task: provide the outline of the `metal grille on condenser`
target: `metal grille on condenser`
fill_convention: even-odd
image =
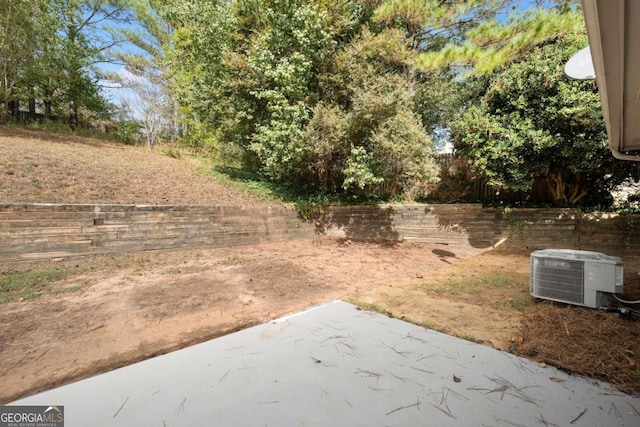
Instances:
[[[562,260],[561,262],[551,259],[534,259],[534,275],[533,292],[535,296],[550,299],[583,304],[584,300],[583,292],[584,288],[583,282],[584,278],[584,263],[579,261]]]

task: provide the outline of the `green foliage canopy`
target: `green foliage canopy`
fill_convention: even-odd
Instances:
[[[111,50],[118,42],[109,31],[109,24],[126,21],[130,18],[129,0],[5,0],[0,7],[0,70],[2,77],[0,84],[0,101],[3,107],[10,101],[15,106],[29,104],[29,114],[34,115],[38,103],[46,118],[59,117],[75,128],[81,117],[104,117],[108,112],[108,106],[100,93],[98,63],[108,60]]]
[[[193,128],[220,153],[237,155],[245,168],[258,170],[268,178],[313,193],[338,192],[384,198],[402,194],[412,197],[423,193],[436,174],[432,156],[432,143],[413,108],[414,82],[410,75],[410,42],[405,33],[372,23],[373,5],[360,1],[242,0],[226,2],[192,2],[181,0],[166,17],[176,27],[170,56],[178,89],[178,99]]]
[[[489,78],[488,87],[480,102],[468,108],[452,125],[456,148],[468,158],[474,170],[485,175],[490,183],[506,188],[528,190],[535,179],[544,179],[555,201],[562,204],[597,203],[605,201],[608,190],[620,183],[628,176],[633,165],[615,160],[607,149],[605,127],[601,114],[599,98],[595,82],[582,82],[568,79],[563,73],[564,64],[573,54],[586,45],[586,36],[578,34],[564,36],[532,50],[518,61],[499,69]]]
[[[568,81],[561,72],[566,59],[586,43],[579,9],[572,0],[559,0],[522,13],[514,0],[480,0],[456,2],[400,0],[339,1],[263,0],[177,0],[169,4],[164,17],[175,30],[169,42],[168,63],[177,98],[187,121],[193,144],[208,145],[223,159],[235,158],[245,168],[262,173],[266,178],[314,193],[342,192],[346,194],[388,199],[398,195],[413,198],[426,195],[437,176],[431,134],[434,128],[451,128],[458,151],[468,156],[475,171],[486,175],[490,182],[507,188],[529,189],[532,181],[544,178],[558,203],[594,203],[627,174],[628,168],[615,165],[604,144],[604,131],[594,84]]]
[[[556,8],[536,8],[522,12],[512,13],[506,21],[495,17],[479,21],[476,25],[468,26],[462,37],[454,38],[439,49],[424,52],[416,59],[416,66],[420,69],[431,69],[452,66],[470,66],[475,74],[487,74],[499,67],[526,55],[531,48],[562,36],[574,34],[584,30],[584,25],[581,13],[568,9],[562,4]]]

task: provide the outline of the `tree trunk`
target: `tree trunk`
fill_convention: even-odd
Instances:
[[[8,102],[8,108],[10,117],[15,120],[19,120],[19,101],[15,100],[14,100]]]
[[[580,184],[579,183],[577,184],[569,185],[569,190],[568,201],[571,205],[575,205],[576,204],[581,200],[588,194],[586,190],[582,188]]]
[[[69,124],[72,130],[76,129],[78,125],[78,117],[79,117],[77,104],[76,106],[74,102],[71,108],[71,110],[69,118]]]
[[[581,185],[579,181],[579,177],[575,177],[577,182],[571,183],[566,181],[563,176],[562,172],[556,172],[548,175],[546,178],[546,183],[554,201],[572,205],[576,204],[585,197],[588,193]]]
[[[36,102],[35,98],[30,98],[29,101],[29,110],[28,117],[30,122],[35,122],[37,117],[36,114]]]
[[[50,102],[46,101],[44,101],[44,105],[45,109],[44,116],[45,120],[51,120],[52,114],[52,106]]]
[[[1,123],[5,123],[9,121],[10,119],[10,112],[7,103],[2,102],[1,104],[0,102],[0,121]]]
[[[561,172],[556,172],[551,174],[547,175],[546,180],[547,185],[553,200],[557,202],[567,203],[567,198],[564,189],[564,181]]]

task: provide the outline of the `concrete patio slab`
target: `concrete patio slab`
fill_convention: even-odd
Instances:
[[[568,375],[552,367],[541,368],[537,363],[376,313],[362,311],[345,302],[334,302],[290,316],[16,401],[11,405],[64,405],[66,426],[444,426],[640,426],[640,399],[619,392],[607,385],[577,376]]]

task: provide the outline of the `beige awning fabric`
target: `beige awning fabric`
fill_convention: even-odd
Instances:
[[[596,75],[609,142],[609,146],[616,157],[631,160],[640,160],[640,0],[582,0],[582,4],[592,57]]]

